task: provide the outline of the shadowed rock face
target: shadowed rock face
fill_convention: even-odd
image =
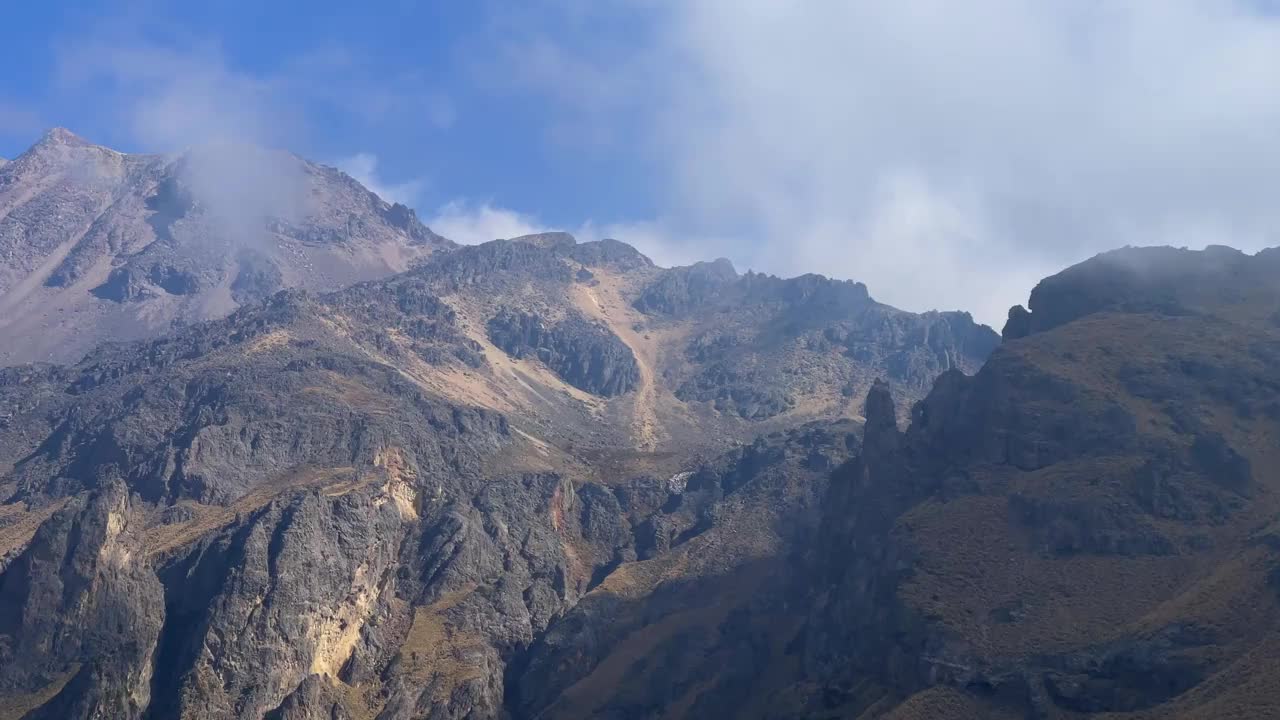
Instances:
[[[1201,253],[1151,249],[1118,251],[1073,268],[1038,285],[1030,315],[1012,314],[1021,327],[974,378],[945,374],[915,410],[909,430],[892,429],[879,391],[869,397],[864,453],[833,477],[822,536],[814,555],[817,587],[831,588],[819,598],[804,635],[807,678],[837,691],[821,705],[853,710],[892,696],[918,708],[944,696],[974,716],[1057,717],[1064,713],[1118,713],[1107,717],[1218,717],[1245,706],[1264,717],[1276,712],[1280,699],[1262,679],[1280,639],[1272,631],[1280,606],[1267,578],[1275,559],[1260,551],[1258,532],[1273,522],[1280,479],[1270,468],[1280,425],[1256,407],[1279,390],[1277,327],[1259,321],[1280,288],[1270,252],[1251,257],[1217,248]],[[1219,673],[1232,678],[1230,688],[1208,680]],[[951,717],[943,710],[909,717]]]
[[[573,386],[592,393],[609,397],[622,394],[634,388],[639,383],[639,368],[631,349],[606,328],[589,322],[577,315],[571,315],[550,327],[534,314],[514,311],[505,308],[487,322],[489,338],[495,345],[515,358],[536,358]]]
[[[1013,308],[1003,334],[1007,340],[1051,329],[1089,314],[1107,311],[1181,316],[1211,313],[1220,308],[1246,312],[1262,312],[1275,304],[1277,290],[1271,280],[1280,270],[1280,251],[1271,248],[1251,257],[1229,247],[1211,246],[1202,252],[1165,247],[1127,248],[1105,253],[1042,281],[1032,291],[1027,310],[1018,305]]]
[[[162,586],[146,564],[142,539],[145,521],[122,483],[114,482],[89,495],[70,499],[39,527],[26,549],[12,561],[0,581],[0,680],[5,698],[14,698],[29,718],[102,717],[140,718],[149,706],[156,647],[164,615]],[[62,690],[52,698],[23,703],[23,699],[41,696],[50,683]]]

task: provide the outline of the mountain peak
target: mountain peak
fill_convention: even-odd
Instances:
[[[48,130],[37,144],[37,146],[56,145],[79,146],[86,146],[91,144],[86,140],[67,129],[59,126]]]

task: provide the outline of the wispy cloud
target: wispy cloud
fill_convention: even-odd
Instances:
[[[112,101],[103,109],[115,113],[140,147],[156,151],[185,153],[179,166],[186,184],[222,229],[224,238],[231,243],[252,243],[261,239],[264,217],[294,217],[304,212],[306,180],[298,163],[286,153],[266,149],[283,144],[302,122],[276,91],[272,80],[235,70],[214,43],[198,43],[182,49],[123,38],[121,42],[89,41],[63,48],[59,56],[58,81],[66,91],[107,88]]]
[[[609,238],[628,243],[639,250],[660,266],[667,267],[692,264],[699,261],[715,259],[707,253],[721,243],[705,238],[673,235],[669,227],[660,221],[638,221],[599,223],[587,220],[572,232],[579,241],[593,241]]]
[[[249,71],[233,63],[216,40],[177,34],[169,43],[145,39],[131,28],[108,22],[101,36],[66,39],[58,46],[56,85],[63,94],[92,93],[114,125],[128,129],[131,148],[160,152],[186,151],[182,168],[188,183],[204,205],[225,223],[228,239],[249,240],[261,232],[263,216],[291,217],[305,211],[307,180],[298,162],[286,152],[269,151],[264,148],[298,149],[312,133],[318,116],[342,117],[356,124],[383,126],[393,118],[411,116],[434,127],[446,127],[454,121],[448,101],[409,73],[370,81],[370,73],[357,56],[337,48],[311,50],[287,58],[271,68]],[[380,179],[377,156],[360,152],[342,161],[344,169],[389,201],[416,204],[423,180],[388,183]]]

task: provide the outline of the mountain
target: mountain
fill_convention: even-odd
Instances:
[[[280,152],[227,144],[199,147],[177,155],[131,155],[96,146],[61,128],[50,131],[29,150],[0,169],[0,334],[24,341],[0,346],[0,366],[31,361],[73,362],[101,341],[151,338],[181,324],[222,317],[235,308],[290,286],[324,291],[406,270],[415,259],[451,244],[429,231],[407,207],[385,203],[342,172]]]
[[[963,313],[907,313],[875,302],[861,283],[740,273],[726,260],[662,269],[627,244],[551,233],[460,247],[421,232],[419,240],[375,232],[376,197],[362,233],[332,235],[335,214],[312,215],[316,254],[376,241],[409,249],[405,267],[247,296],[204,321],[180,317],[138,328],[139,339],[97,345],[71,363],[15,364],[0,371],[0,718],[891,718],[1268,717],[1280,714],[1270,670],[1279,654],[1280,399],[1280,252],[1128,248],[1099,256],[1042,281],[998,336]],[[205,265],[196,240],[231,226],[213,199],[192,203],[188,240],[116,258],[126,274],[159,259],[230,288],[240,265]],[[119,302],[93,294],[111,275],[97,283],[30,287],[53,298],[75,286],[97,303],[162,310],[184,302],[142,274],[140,297]],[[43,144],[100,159],[111,153],[54,132]],[[333,182],[315,193],[328,204],[355,181],[294,159]],[[246,242],[226,240],[216,257],[239,257]],[[250,214],[270,231],[272,212]],[[29,237],[58,237],[51,223]]]
[[[906,313],[873,301],[864,285],[812,275],[789,279],[736,271],[726,260],[664,270],[621,241],[579,243],[561,232],[455,247],[335,171],[282,155],[311,182],[307,211],[285,226],[278,197],[248,216],[228,217],[195,157],[127,157],[56,131],[3,171],[7,251],[15,257],[5,294],[14,308],[65,302],[126,324],[137,339],[99,344],[71,363],[13,364],[0,378],[0,717],[481,718],[520,713],[545,663],[536,652],[587,597],[688,600],[681,583],[727,597],[715,578],[749,568],[773,568],[815,528],[829,471],[851,459],[859,446],[862,399],[879,376],[907,397],[922,398],[939,372],[975,372],[1000,339],[965,313]],[[107,334],[104,320],[33,334],[20,315],[6,314],[10,352],[43,357],[53,345],[69,356]],[[238,298],[239,279],[259,260],[281,270],[278,279]],[[345,273],[307,273],[324,259]]]

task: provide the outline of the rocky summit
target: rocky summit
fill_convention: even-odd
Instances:
[[[231,144],[197,147],[175,155],[131,155],[94,145],[62,128],[52,130],[25,153],[0,168],[0,334],[23,341],[0,344],[0,366],[33,361],[73,362],[102,341],[150,338],[186,323],[217,318],[287,287],[326,291],[405,270],[417,259],[450,244],[423,226],[408,207],[388,204],[336,169],[311,163],[287,153]]]
[[[57,130],[0,171],[0,243],[11,261],[0,276],[0,500],[0,718],[309,719],[524,718],[1195,718],[1280,716],[1271,670],[1280,650],[1280,335],[1280,253],[1133,248],[1102,255],[1041,282],[999,335],[962,312],[908,313],[876,302],[862,283],[738,272],[727,259],[665,269],[618,240],[581,243],[559,232],[457,247],[337,171],[282,154],[247,148],[166,156],[124,156]],[[261,178],[292,178],[270,193],[225,195],[224,171],[251,187]]]

